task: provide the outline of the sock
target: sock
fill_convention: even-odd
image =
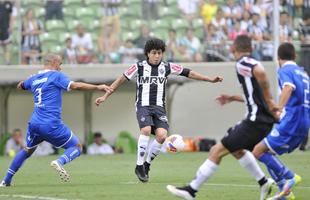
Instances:
[[[64,153],[64,154],[60,156],[57,160],[61,165],[64,165],[70,162],[76,158],[80,156],[81,152],[79,147],[75,146],[74,146],[67,148]]]
[[[200,167],[197,172],[196,175],[195,179],[191,181],[190,185],[194,190],[198,191],[202,184],[206,181],[215,173],[218,168],[218,165],[212,161],[208,159],[200,166]]]
[[[4,179],[4,180],[6,184],[10,184],[13,177],[16,172],[17,172],[24,162],[30,155],[23,149],[15,156],[15,157],[10,166]]]
[[[147,157],[146,162],[151,163],[152,160],[158,155],[159,155],[161,148],[162,144],[161,144],[155,139],[152,143],[149,149],[149,151]]]
[[[267,182],[267,180],[264,173],[257,163],[255,158],[253,154],[248,151],[246,151],[246,152],[243,157],[242,157],[238,160],[240,165],[244,168],[254,177],[255,177],[256,181],[258,181],[259,185],[261,186]]]
[[[141,134],[139,137],[138,142],[137,160],[137,165],[143,165],[144,161],[144,159],[146,152],[149,140],[149,136],[146,136]]]
[[[258,159],[266,165],[266,167],[271,169],[274,173],[274,174],[280,178],[285,179],[291,179],[294,177],[294,173],[288,169],[285,165],[281,163],[279,159],[275,156],[274,157],[271,153],[267,152],[268,153],[265,153]]]

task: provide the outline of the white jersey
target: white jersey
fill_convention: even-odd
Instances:
[[[174,63],[164,62],[162,61],[159,65],[155,66],[150,64],[145,60],[144,61],[133,64],[129,69],[125,71],[124,76],[129,80],[136,78],[136,105],[146,106],[155,105],[165,107],[165,90],[167,81],[167,77],[171,74],[180,75],[183,71],[183,66]]]

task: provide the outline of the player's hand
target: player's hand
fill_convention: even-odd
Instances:
[[[100,97],[95,100],[95,104],[98,106],[106,100],[106,98],[107,97],[104,96]]]
[[[222,106],[226,104],[231,102],[232,100],[231,101],[231,96],[230,95],[222,94],[220,96],[216,97],[216,99],[215,100]]]
[[[217,77],[211,78],[210,82],[214,83],[218,82],[222,82],[223,80],[223,78],[219,76],[215,76]]]
[[[103,91],[104,91],[110,94],[114,92],[114,89],[111,87],[104,84],[98,86],[98,90]]]

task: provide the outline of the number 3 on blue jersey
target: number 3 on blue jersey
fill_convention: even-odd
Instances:
[[[35,95],[37,99],[37,102],[35,102],[35,106],[41,106],[42,100],[42,88],[38,88],[35,90],[36,94]]]
[[[305,106],[309,108],[310,104],[309,106],[309,93],[310,89],[309,82],[307,79],[303,79],[303,81],[306,85],[304,92],[305,98],[304,96],[305,103],[304,101]]]

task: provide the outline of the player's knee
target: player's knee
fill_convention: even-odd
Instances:
[[[259,159],[261,156],[263,154],[259,152],[259,147],[257,146],[255,146],[254,151],[253,149],[252,153],[256,159]]]
[[[151,128],[152,127],[148,126],[140,129],[142,130],[141,131],[140,130],[141,134],[148,136],[149,136],[151,132]]]
[[[160,134],[156,134],[156,138],[157,142],[161,143],[160,144],[164,143],[164,142],[167,137],[167,133],[158,133]]]
[[[245,153],[244,150],[239,150],[232,153],[232,155],[237,159],[239,159],[244,156]]]

